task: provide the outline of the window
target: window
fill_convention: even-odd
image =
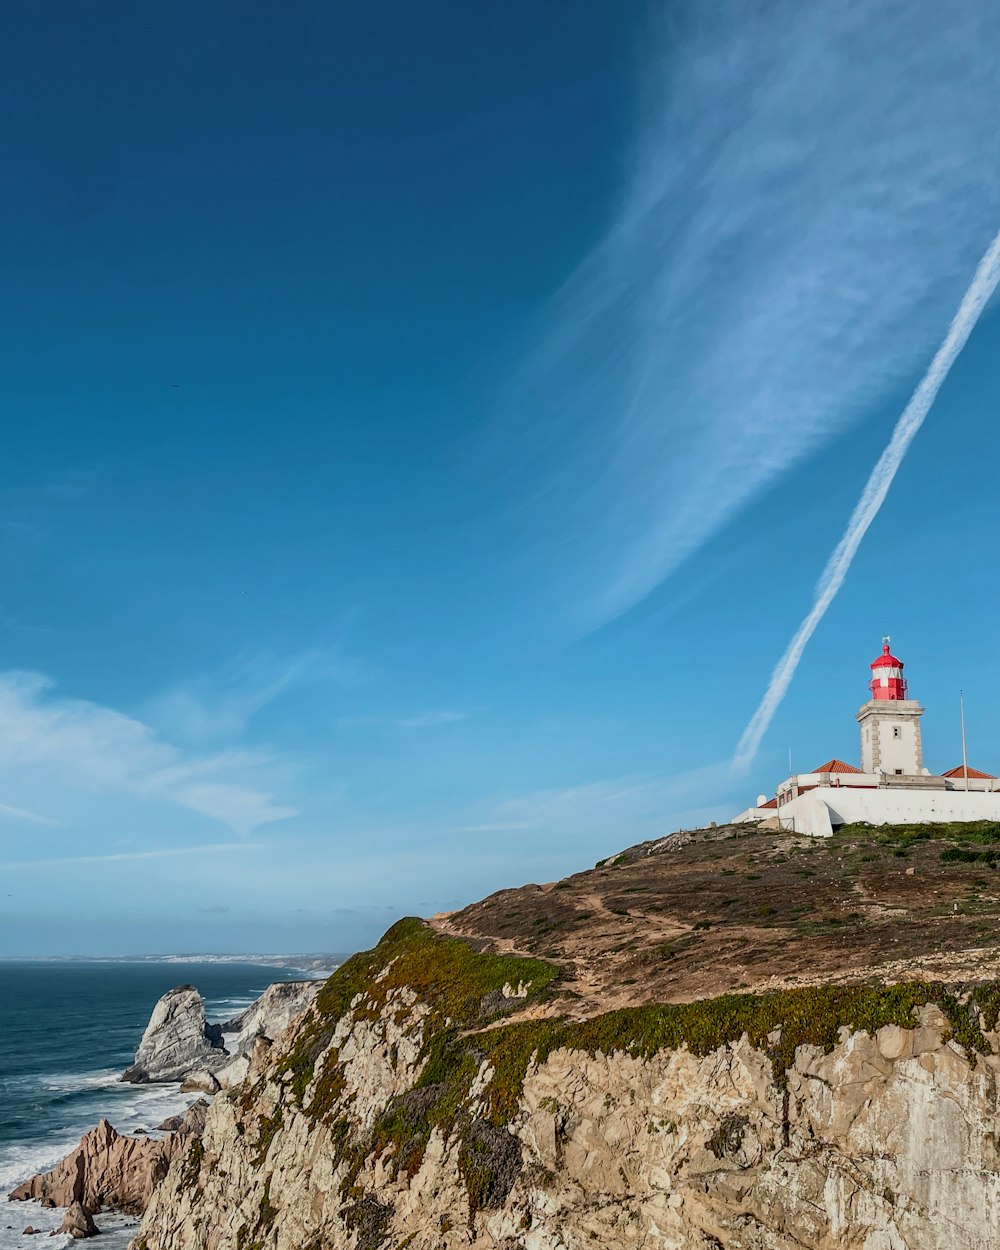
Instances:
[[[903,770],[900,768],[898,768],[894,770],[895,775],[903,775]]]

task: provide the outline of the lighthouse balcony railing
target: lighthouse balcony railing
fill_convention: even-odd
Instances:
[[[872,678],[868,684],[868,689],[874,698],[878,697],[877,691],[883,691],[892,687],[882,686],[879,678]],[[901,689],[902,699],[908,698],[908,681],[903,677],[902,679],[889,679]]]

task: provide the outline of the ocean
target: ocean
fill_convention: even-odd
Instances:
[[[47,1232],[60,1224],[64,1212],[43,1209],[35,1203],[7,1203],[6,1194],[20,1182],[58,1162],[103,1115],[120,1131],[153,1130],[164,1118],[184,1109],[198,1094],[180,1094],[176,1086],[137,1086],[120,1084],[117,1077],[131,1061],[156,999],[172,987],[186,983],[196,986],[205,998],[207,1019],[222,1022],[244,1008],[271,983],[313,975],[294,968],[245,963],[157,961],[72,961],[0,961],[0,1250],[23,1250],[34,1241],[21,1235],[28,1223]],[[136,1230],[138,1220],[98,1215],[95,1222],[109,1234],[100,1238],[101,1250],[123,1250]],[[44,1238],[44,1245],[53,1249],[74,1244],[69,1237]]]

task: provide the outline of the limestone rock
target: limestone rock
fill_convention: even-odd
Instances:
[[[209,1071],[226,1063],[229,1056],[223,1045],[221,1026],[206,1024],[203,998],[193,986],[183,985],[167,992],[156,1004],[137,1051],[134,1064],[126,1070],[121,1079],[126,1082],[139,1083],[181,1080],[192,1071],[204,1069]]]
[[[292,1023],[297,1020],[314,1000],[323,983],[317,980],[274,983],[244,1011],[221,1026],[235,1057],[214,1072],[223,1088],[230,1088],[243,1082],[247,1077],[253,1064],[252,1056],[256,1048],[259,1057],[261,1043],[272,1043],[279,1040]]]
[[[90,1213],[77,1201],[72,1204],[67,1211],[60,1228],[50,1235],[67,1234],[74,1239],[83,1239],[98,1235],[100,1231],[96,1225]]]
[[[78,1202],[89,1213],[109,1206],[130,1214],[142,1214],[153,1190],[165,1176],[171,1159],[189,1145],[191,1132],[174,1132],[161,1140],[128,1137],[118,1133],[105,1118],[97,1126],[83,1137],[78,1147],[50,1172],[37,1175],[16,1188],[8,1195],[11,1201],[35,1199],[46,1205],[69,1207]]]
[[[221,1083],[217,1076],[208,1070],[202,1069],[188,1073],[184,1078],[181,1085],[181,1092],[202,1092],[212,1095],[216,1093],[222,1088]]]
[[[278,1039],[291,1023],[300,1016],[315,998],[324,983],[319,980],[305,980],[274,983],[263,994],[241,1013],[220,1026],[225,1034],[238,1034],[236,1053],[243,1053],[255,1037],[262,1034],[273,1041]]]
[[[158,1127],[158,1131],[190,1133],[199,1135],[203,1132],[209,1104],[206,1099],[201,1098],[190,1105],[182,1115],[168,1117]]]
[[[310,1030],[310,1015],[270,1054],[261,1053],[259,1077],[235,1095],[220,1094],[209,1109],[200,1151],[175,1162],[150,1201],[137,1243],[147,1250],[227,1250],[250,1243],[280,1250],[405,1246],[412,1250],[568,1250],[593,1245],[606,1250],[719,1250],[943,1250],[995,1250],[1000,1216],[1000,1159],[996,1141],[1000,1055],[968,1055],[940,1036],[941,1013],[924,1009],[909,1028],[886,1026],[873,1036],[843,1028],[832,1050],[802,1044],[780,1080],[770,1055],[743,1039],[704,1054],[664,1049],[650,1055],[557,1049],[532,1062],[502,1125],[489,1120],[485,1095],[493,1075],[485,1065],[472,1082],[467,1126],[450,1135],[428,1125],[418,1155],[404,1132],[387,1147],[378,1124],[424,1125],[441,1087],[420,1082],[429,1025],[428,1007],[404,985],[387,990],[377,1006],[362,990],[322,1035]],[[307,1084],[289,1066],[289,1059],[322,1036]]]

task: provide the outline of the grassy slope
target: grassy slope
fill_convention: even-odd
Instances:
[[[521,1148],[507,1131],[528,1069],[557,1048],[646,1055],[683,1046],[700,1056],[744,1036],[770,1056],[777,1086],[782,1088],[796,1048],[805,1042],[829,1050],[843,1028],[873,1032],[885,1024],[913,1025],[915,1007],[935,1002],[950,1021],[952,1036],[970,1052],[988,1049],[983,1030],[996,1030],[1000,1011],[1000,983],[982,976],[965,985],[918,976],[878,977],[902,948],[919,973],[921,960],[992,948],[1000,906],[997,874],[1000,826],[846,828],[827,843],[740,828],[698,831],[629,850],[607,864],[550,886],[506,891],[451,917],[449,924],[461,937],[445,935],[413,917],[393,926],[375,949],[352,957],[328,980],[291,1053],[281,1059],[275,1073],[286,1086],[285,1104],[269,1117],[257,1116],[255,1090],[243,1093],[244,1124],[261,1165],[292,1104],[329,1128],[342,1175],[343,1219],[375,1237],[390,1215],[358,1182],[365,1159],[382,1155],[396,1173],[414,1174],[435,1129],[456,1142],[471,1212],[503,1203],[521,1166]],[[314,1068],[346,1010],[379,1024],[408,987],[428,1006],[414,1086],[388,1104],[370,1131],[359,1136],[349,1113],[351,1094],[337,1054],[328,1052],[318,1079]],[[784,973],[807,962],[823,971],[811,984],[767,990],[779,961]],[[259,1220],[242,1235],[243,1250],[259,1247],[275,1214],[266,1192]],[[630,1001],[611,1010],[600,1010],[609,983]],[[470,1096],[484,1063],[493,1072],[483,1095]],[[527,986],[527,999],[505,997],[504,988]],[[759,982],[747,992],[732,992],[749,979]]]
[[[553,961],[564,970],[563,986],[568,1009],[576,1015],[639,1002],[706,998],[726,992],[864,979],[874,972],[887,981],[914,977],[987,979],[997,974],[997,935],[1000,930],[1000,824],[844,828],[828,841],[731,827],[680,834],[624,852],[593,869],[553,884],[502,891],[449,917],[443,931]]]
[[[964,987],[917,979],[887,985],[874,978],[757,993],[726,993],[691,1002],[647,1002],[575,1019],[557,1008],[576,1005],[566,983],[579,984],[572,961],[502,955],[435,932],[422,921],[407,919],[393,927],[374,950],[355,957],[330,978],[318,1002],[316,1017],[282,1067],[293,1074],[293,1095],[305,1112],[328,1122],[354,1177],[369,1154],[388,1154],[396,1171],[415,1172],[433,1129],[458,1137],[462,1167],[473,1210],[502,1201],[513,1180],[499,1137],[515,1111],[527,1069],[557,1048],[646,1056],[684,1046],[700,1056],[743,1037],[771,1057],[776,1084],[782,1088],[797,1047],[807,1043],[829,1050],[843,1028],[873,1033],[887,1023],[913,1027],[915,1008],[933,1002],[947,1015],[953,1037],[971,1052],[989,1049],[983,1030],[995,1030],[1000,1014],[1000,985],[992,980]],[[337,1020],[352,1002],[355,1014],[376,1020],[396,990],[411,986],[430,1007],[419,1073],[413,1087],[389,1105],[364,1141],[352,1140],[343,1102],[345,1089],[338,1063],[325,1063],[321,1078],[310,1088],[314,1059],[330,1038]],[[849,874],[870,871],[884,888],[889,860],[917,860],[925,877],[936,866],[934,880],[955,890],[982,895],[977,878],[954,877],[994,860],[966,860],[1000,847],[1000,827],[938,829],[846,830],[834,842],[802,848],[808,881],[821,877],[823,888]],[[795,862],[784,844],[745,830],[730,835],[715,831],[671,847],[673,883],[684,876],[682,861],[704,867],[705,848],[733,842],[749,867]],[[772,893],[776,903],[756,927],[791,929],[803,941],[825,940],[836,918],[811,923],[796,903]],[[627,882],[643,871],[663,879],[650,848],[633,848],[609,868],[581,875],[592,886],[624,873]],[[697,926],[703,913],[725,926],[727,906],[695,893],[689,901],[688,928],[693,935],[711,931]],[[532,925],[517,936],[518,945],[543,948],[565,924]],[[485,1063],[493,1073],[482,1102],[470,1098],[470,1088]],[[501,988],[521,982],[530,986],[526,1001],[504,999]],[[866,935],[851,951],[871,940],[860,911],[841,922]],[[914,920],[915,932],[925,932],[929,902],[922,896]],[[565,915],[565,890],[551,889],[545,895]],[[495,900],[487,900],[474,915],[498,916]],[[762,908],[756,889],[740,906]],[[541,1002],[548,1013],[533,1018],[530,1009]],[[906,919],[896,916],[895,932],[906,932]],[[480,946],[489,935],[480,918]],[[745,877],[764,881],[764,873],[747,872]]]

